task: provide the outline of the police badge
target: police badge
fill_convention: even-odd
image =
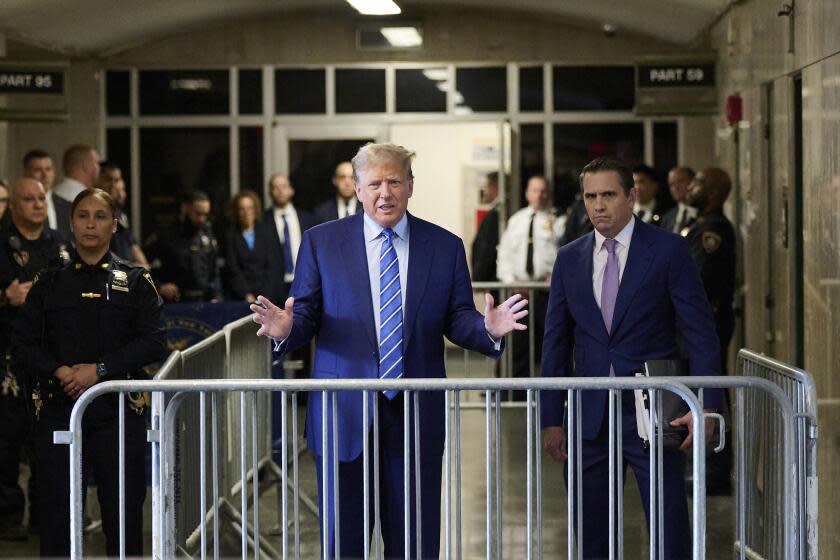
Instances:
[[[124,271],[114,269],[112,272],[112,279],[111,286],[113,290],[121,291],[125,292],[129,292],[128,283],[128,277],[126,272]]]

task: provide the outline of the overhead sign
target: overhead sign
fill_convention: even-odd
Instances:
[[[636,97],[635,112],[639,115],[680,115],[713,114],[718,111],[718,103],[715,79],[715,57],[712,53],[695,56],[647,56],[636,59]]]
[[[683,87],[715,87],[715,64],[641,64],[637,66],[638,86],[642,88]]]
[[[51,120],[67,120],[67,98],[69,87],[68,70],[69,64],[65,62],[22,61],[18,62],[1,61],[0,66],[0,120],[20,120],[24,121]]]
[[[0,93],[43,94],[64,94],[64,71],[57,71],[28,70],[17,68],[0,68]]]

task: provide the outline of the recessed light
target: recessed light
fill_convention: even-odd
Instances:
[[[357,11],[363,15],[393,15],[402,13],[400,7],[392,0],[347,0],[350,5],[354,7]]]

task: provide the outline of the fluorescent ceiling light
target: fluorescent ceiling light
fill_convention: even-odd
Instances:
[[[400,7],[392,0],[347,0],[350,5],[354,7],[357,11],[363,15],[393,15],[402,13]]]
[[[417,47],[422,46],[423,40],[418,30],[414,27],[383,27],[380,31],[391,46],[404,48]]]

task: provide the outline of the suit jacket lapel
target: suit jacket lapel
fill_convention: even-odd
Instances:
[[[425,290],[433,260],[434,248],[428,236],[421,223],[409,214],[409,257],[406,290],[406,302],[404,320],[404,349],[408,346],[412,334],[415,321]]]
[[[581,245],[579,257],[579,266],[575,273],[579,275],[580,280],[577,283],[579,291],[577,295],[579,301],[583,303],[584,310],[587,320],[582,324],[590,324],[597,325],[598,334],[605,340],[609,337],[600,309],[598,308],[593,289],[594,288],[592,279],[593,273],[593,265],[594,233],[588,233],[588,242]]]
[[[612,325],[610,330],[611,336],[615,334],[623,318],[629,309],[636,294],[641,286],[652,262],[653,257],[645,231],[648,226],[637,219],[632,238],[624,272],[620,283]]]
[[[366,332],[374,349],[378,347],[374,317],[366,249],[365,245],[363,219],[361,215],[356,215],[351,219],[347,221],[340,252],[344,261],[348,288],[348,292],[357,309],[357,316],[361,318]]]

